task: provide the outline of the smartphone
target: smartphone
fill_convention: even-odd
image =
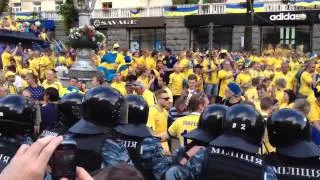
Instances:
[[[75,180],[76,174],[76,161],[75,156],[76,158],[77,145],[76,141],[70,138],[63,141],[57,148],[54,153],[52,157],[52,176],[54,180],[59,180],[64,177],[70,180]]]

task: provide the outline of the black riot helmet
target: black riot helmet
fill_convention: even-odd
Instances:
[[[146,124],[148,119],[149,107],[145,100],[144,101],[143,97],[136,95],[127,95],[126,98],[128,106],[128,123],[131,124]]]
[[[82,115],[85,120],[94,124],[106,127],[111,126],[119,124],[123,124],[127,123],[127,104],[125,98],[116,90],[110,87],[95,87],[97,88],[90,89],[85,95],[83,99],[82,106]]]
[[[65,125],[69,127],[70,127],[74,124],[79,121],[81,117],[80,112],[82,103],[83,95],[79,93],[71,93],[69,94],[68,94],[63,97],[58,105],[58,108],[61,115],[60,121]]]
[[[257,153],[260,146],[265,127],[262,116],[251,106],[246,104],[238,104],[229,108],[226,112],[225,119],[222,124],[222,135],[212,141],[212,145],[220,147],[227,147],[232,148],[251,153]]]
[[[213,104],[215,105],[210,105],[205,109],[201,115],[199,120],[198,127],[184,136],[186,138],[206,143],[210,143],[213,139],[220,135],[221,135],[222,129],[222,123],[225,117],[225,114],[227,110],[227,107],[223,105],[219,105]]]
[[[1,134],[8,135],[13,135],[18,134],[22,135],[25,134],[32,133],[34,128],[36,117],[36,108],[32,102],[24,97],[15,95],[10,95],[0,99],[0,130]]]
[[[128,124],[124,124],[116,126],[115,129],[118,133],[129,136],[144,137],[148,137],[152,136],[151,130],[146,126],[146,124],[148,119],[149,107],[145,100],[140,96],[136,95],[128,95],[127,97],[126,95],[126,100],[128,107]]]
[[[271,145],[275,147],[277,152],[285,155],[290,156],[301,158],[311,157],[320,155],[319,148],[315,144],[311,142],[311,131],[310,124],[308,120],[303,113],[293,109],[289,109],[285,108],[286,109],[281,109],[275,112],[268,118],[267,123],[268,134],[269,140]]]

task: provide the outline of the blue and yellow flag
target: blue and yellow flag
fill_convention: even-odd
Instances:
[[[317,5],[318,7],[320,4],[320,0],[295,0],[293,1],[295,6],[304,7],[312,7]]]
[[[196,6],[192,7],[173,7],[175,8],[171,7],[165,8],[164,13],[165,16],[179,16],[194,15],[198,13],[199,7],[200,6]]]
[[[36,13],[28,13],[24,12],[26,13],[17,13],[14,15],[15,19],[20,20],[31,20],[40,19],[40,15]]]
[[[247,11],[247,6],[246,2],[242,3],[227,3],[226,6],[225,13],[246,13]],[[254,2],[253,5],[254,12],[264,12],[264,3],[262,2]]]
[[[130,10],[131,16],[132,17],[141,17],[141,9],[132,9],[134,10]]]

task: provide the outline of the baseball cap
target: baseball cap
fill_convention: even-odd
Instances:
[[[235,82],[231,82],[227,85],[229,89],[234,95],[241,95],[241,90],[240,86],[236,83]]]

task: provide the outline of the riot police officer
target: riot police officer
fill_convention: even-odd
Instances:
[[[82,117],[80,121],[73,125],[69,130],[73,135],[73,138],[77,141],[78,147],[78,152],[76,156],[77,161],[77,165],[84,167],[87,171],[91,172],[95,170],[100,169],[102,161],[100,153],[100,148],[104,140],[108,138],[114,138],[116,134],[113,129],[114,126],[123,123],[127,123],[127,110],[125,98],[116,90],[110,87],[95,87],[97,88],[90,89],[85,95],[82,102],[82,109],[81,113]]]
[[[200,150],[189,160],[188,167],[196,179],[264,179],[268,176],[275,177],[275,176],[271,168],[267,168],[263,159],[257,154],[259,147],[260,147],[265,126],[263,120],[263,118],[252,106],[244,104],[238,104],[229,108],[226,112],[225,118],[222,124],[222,134],[211,142],[209,147],[205,151]]]
[[[53,126],[50,130],[45,130],[41,133],[40,137],[46,136],[49,135],[56,136],[65,134],[71,126],[72,126],[79,121],[81,117],[80,112],[82,103],[83,95],[80,93],[71,93],[64,96],[63,96],[58,105],[57,105],[59,113],[59,119]]]
[[[273,113],[269,118],[267,122],[267,127],[269,139],[272,146],[276,147],[276,152],[270,154],[266,156],[266,163],[271,166],[280,180],[293,180],[297,179],[301,180],[308,179],[320,179],[320,150],[318,146],[311,141],[311,129],[310,124],[308,120],[301,112],[291,109],[282,109]]]
[[[169,167],[169,162],[166,157],[162,153],[162,148],[160,142],[158,138],[153,137],[151,130],[145,125],[148,119],[149,107],[145,100],[141,96],[135,95],[127,95],[126,99],[128,106],[128,124],[117,125],[114,129],[119,134],[118,138],[112,139],[112,141],[116,142],[126,148],[129,154],[129,156],[136,168],[140,170],[146,179],[153,179],[160,176],[163,172],[163,167]],[[105,141],[102,149],[102,153],[104,164],[105,166],[112,165],[109,160],[116,158],[121,158],[125,155],[121,154],[118,154],[117,157],[110,157],[110,154],[114,153],[114,145],[109,139]],[[151,162],[153,159],[153,163]]]
[[[18,149],[21,144],[31,144],[32,142],[31,135],[32,137],[35,124],[36,114],[36,108],[32,102],[24,97],[14,95],[10,95],[0,99],[0,131],[1,135],[0,140],[0,172],[7,165]]]
[[[198,127],[190,132],[184,135],[184,138],[191,139],[193,142],[188,143],[186,147],[182,147],[176,150],[176,153],[174,153],[172,158],[173,160],[173,165],[164,175],[163,179],[193,179],[192,175],[189,170],[185,166],[190,158],[189,151],[193,151],[195,148],[200,147],[204,149],[208,146],[210,142],[220,135],[222,131],[222,125],[225,115],[228,106],[212,104],[214,105],[208,105],[201,115],[199,120]]]

